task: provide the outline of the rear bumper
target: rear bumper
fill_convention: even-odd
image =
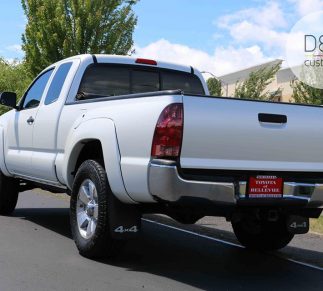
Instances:
[[[286,205],[298,205],[303,207],[318,208],[323,208],[323,184],[294,183],[288,182],[284,182],[284,193],[283,198],[267,200],[261,199],[250,199],[246,198],[246,181],[241,181],[236,183],[226,182],[213,182],[189,180],[183,179],[179,174],[175,162],[162,160],[152,160],[149,166],[149,175],[148,173],[149,189],[151,195],[160,200],[171,202],[179,202],[184,199],[189,198],[193,198],[202,199],[220,205],[261,205],[265,204]]]

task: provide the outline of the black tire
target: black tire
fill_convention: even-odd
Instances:
[[[81,164],[76,174],[71,195],[70,210],[70,219],[72,235],[80,254],[85,257],[89,258],[114,257],[119,254],[120,251],[124,244],[123,241],[111,238],[109,224],[109,200],[113,194],[109,186],[105,170],[97,161],[91,160],[87,160]],[[95,232],[94,232],[93,236],[87,239],[82,236],[79,229],[77,219],[77,199],[80,187],[87,178],[95,184],[98,203],[98,214]]]
[[[235,234],[239,242],[244,246],[249,249],[256,250],[269,251],[276,250],[280,249],[284,247],[293,239],[294,235],[288,232],[285,218],[281,217],[279,220],[274,222],[262,220],[258,220],[251,216],[249,217],[245,217],[241,220],[237,222],[232,222],[232,226]]]
[[[0,174],[0,215],[10,215],[15,209],[17,203],[19,191],[18,193],[18,180],[15,179],[10,177],[6,177],[1,171]]]
[[[182,213],[171,213],[170,216],[172,218],[178,222],[184,224],[195,224],[199,219],[203,218],[203,216],[194,214]]]

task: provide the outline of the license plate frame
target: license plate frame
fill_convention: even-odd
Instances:
[[[276,199],[283,198],[283,193],[284,183],[283,178],[272,175],[259,175],[255,176],[250,176],[248,182],[247,187],[247,191],[246,195],[248,198],[255,199]]]

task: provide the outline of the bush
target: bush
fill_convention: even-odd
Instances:
[[[9,62],[0,57],[0,92],[9,91],[14,92],[18,95],[18,100],[20,100],[31,81],[31,79],[27,72],[27,70],[24,62],[20,62],[17,60]],[[0,105],[0,115],[8,111],[9,108]]]

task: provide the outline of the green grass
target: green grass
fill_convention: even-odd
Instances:
[[[311,231],[323,234],[323,216],[321,216],[317,219],[311,219],[310,226]]]

